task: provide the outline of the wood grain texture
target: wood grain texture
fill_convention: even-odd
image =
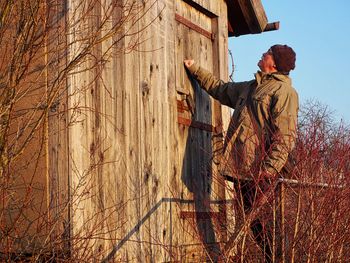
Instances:
[[[71,196],[80,200],[72,207],[72,222],[73,236],[89,232],[98,218],[99,224],[94,228],[97,232],[92,248],[94,253],[101,254],[101,260],[125,260],[129,262],[145,262],[182,260],[189,259],[188,253],[199,253],[195,258],[203,258],[203,237],[206,242],[216,242],[215,229],[211,219],[190,221],[180,218],[180,211],[207,212],[218,209],[217,205],[212,207],[208,206],[213,194],[219,199],[224,195],[217,194],[219,187],[213,179],[213,170],[211,159],[213,148],[211,132],[177,124],[177,118],[181,116],[212,125],[222,124],[222,115],[219,104],[215,102],[190,79],[183,66],[183,59],[191,57],[197,60],[203,67],[213,71],[223,78],[227,76],[226,62],[227,34],[226,22],[222,26],[216,21],[181,0],[164,0],[160,1],[146,1],[139,15],[140,19],[133,29],[145,29],[137,34],[140,43],[133,52],[121,53],[117,51],[127,47],[133,37],[127,37],[116,45],[105,64],[99,68],[97,72],[85,71],[72,75],[69,81],[69,108],[75,108],[68,116],[80,120],[69,128],[69,160],[72,189],[77,189]],[[222,34],[216,43],[175,20],[176,12],[201,27],[216,34]],[[177,89],[185,89],[195,102],[194,116],[189,112],[179,113],[177,109],[177,100],[181,97]],[[206,9],[222,17],[221,23],[227,19],[224,1],[195,1]],[[97,57],[104,53],[111,44],[107,42],[97,47],[94,51]],[[79,184],[83,174],[89,179],[81,190]],[[89,65],[82,63],[81,68]],[[80,107],[73,107],[79,103]]]

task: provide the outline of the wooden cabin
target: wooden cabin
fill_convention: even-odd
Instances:
[[[15,246],[30,252],[31,244],[35,242],[36,253],[44,245],[49,245],[51,251],[64,251],[74,260],[128,262],[203,262],[216,256],[227,239],[227,220],[226,211],[225,182],[219,176],[212,157],[221,146],[224,132],[230,119],[230,110],[209,97],[188,75],[183,65],[184,58],[192,58],[223,80],[228,80],[228,37],[258,33],[279,28],[277,23],[269,24],[260,0],[178,0],[138,1],[138,12],[111,36],[95,42],[88,59],[72,63],[82,49],[81,45],[84,33],[94,31],[93,23],[101,23],[100,16],[105,10],[104,6],[99,7],[95,17],[85,17],[83,21],[74,21],[74,15],[82,8],[73,1],[67,0],[66,4],[56,7],[63,19],[53,19],[65,33],[51,34],[53,41],[48,44],[58,50],[49,54],[54,61],[47,70],[47,76],[59,76],[61,67],[72,65],[60,84],[60,88],[55,99],[49,100],[49,109],[44,127],[33,140],[32,145],[18,162],[27,169],[21,169],[22,185],[32,180],[25,177],[30,173],[37,187],[32,190],[34,209],[29,209],[24,212],[31,220],[22,220],[26,241],[24,245],[19,237]],[[120,18],[128,5],[124,5],[98,28],[102,32]],[[40,165],[35,165],[31,161],[41,144],[43,136],[47,136],[38,158]],[[39,218],[42,226],[39,231],[38,224],[32,223]],[[125,35],[119,41],[118,35]],[[31,238],[36,233],[38,238]]]

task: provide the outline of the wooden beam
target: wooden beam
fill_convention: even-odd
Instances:
[[[260,0],[238,0],[238,2],[241,8],[244,17],[246,21],[251,32],[252,33],[259,33],[263,32],[268,22],[267,23],[267,18],[264,9]]]
[[[260,33],[279,29],[279,22],[268,23],[268,21],[261,0],[227,0],[228,16],[228,30],[229,36],[238,36],[248,34],[256,34]]]
[[[202,35],[212,40],[216,39],[215,38],[215,35],[199,26],[195,24],[191,21],[176,13],[175,14],[175,20],[180,23],[184,25]]]
[[[218,16],[219,15],[215,14],[210,10],[209,10],[202,5],[199,4],[192,0],[183,0],[183,2],[184,2],[191,6],[202,13],[211,18],[214,18]]]
[[[269,23],[267,24],[264,30],[264,32],[278,30],[280,25],[280,23],[278,20],[277,22]]]

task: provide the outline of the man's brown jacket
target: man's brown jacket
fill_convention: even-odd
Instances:
[[[298,111],[298,94],[291,85],[291,79],[286,75],[276,73],[266,74],[259,72],[255,74],[255,79],[244,82],[230,82],[226,83],[216,78],[209,72],[203,69],[194,63],[189,69],[190,72],[204,89],[214,98],[220,101],[220,103],[235,109],[226,136],[224,146],[224,162],[227,163],[226,168],[227,172],[232,173],[237,176],[250,174],[254,175],[257,172],[249,173],[258,169],[263,170],[273,175],[279,173],[285,164],[289,154],[294,146],[296,138],[297,115]]]

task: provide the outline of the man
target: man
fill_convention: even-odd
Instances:
[[[236,178],[236,188],[239,192],[244,212],[247,213],[252,211],[256,205],[261,204],[261,200],[268,202],[267,193],[280,174],[287,161],[288,156],[295,144],[298,106],[298,94],[291,85],[291,80],[288,73],[295,68],[296,53],[288,45],[274,45],[263,55],[258,63],[260,70],[255,75],[255,79],[244,82],[232,82],[226,83],[218,79],[195,63],[195,60],[184,60],[185,66],[192,75],[209,94],[223,104],[233,108],[234,112],[226,136],[224,146],[224,156],[228,156],[229,161],[221,164],[222,172]],[[272,262],[271,235],[271,230],[266,231],[265,222],[259,218],[253,218],[251,226],[255,239],[264,253],[266,262]]]

